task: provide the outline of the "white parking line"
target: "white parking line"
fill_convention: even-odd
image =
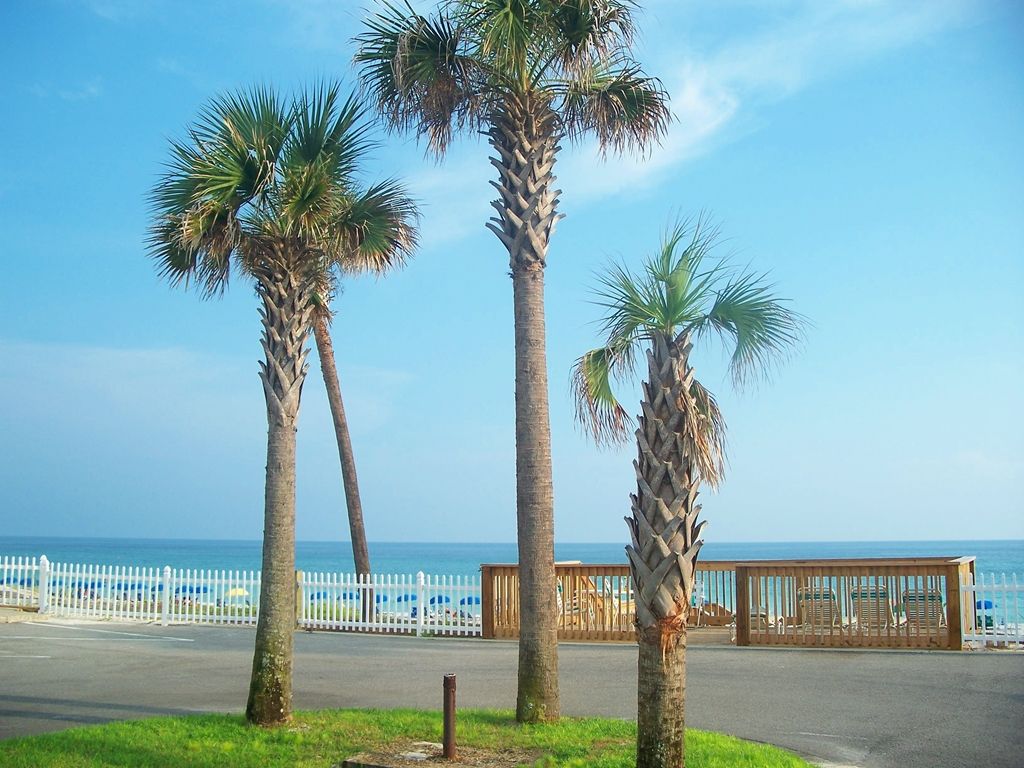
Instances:
[[[74,625],[64,625],[52,623],[25,622],[25,624],[56,629],[62,629],[109,634],[154,640],[162,640],[182,642],[194,642],[193,639],[170,636],[165,636],[109,630],[98,629]],[[76,638],[81,640],[90,639],[103,639],[101,638]]]
[[[51,659],[51,656],[41,655],[24,655],[6,654],[0,653],[0,658],[27,659]]]
[[[4,640],[48,640],[78,642],[89,641],[107,641],[115,638],[76,637],[70,636],[39,636],[29,635],[27,636],[4,636],[0,637],[0,643]],[[178,638],[156,637],[135,636],[126,639],[137,642],[162,642],[171,641],[194,642],[191,640],[183,640]]]

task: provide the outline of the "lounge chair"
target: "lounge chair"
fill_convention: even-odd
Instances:
[[[861,586],[852,588],[850,595],[853,613],[853,620],[858,630],[865,633],[878,633],[893,628],[898,624],[893,611],[893,607],[886,586]]]
[[[932,590],[908,590],[903,593],[902,600],[908,627],[927,634],[947,626],[942,593]]]
[[[805,629],[809,628],[816,630],[842,626],[842,616],[833,590],[816,587],[805,587],[797,590],[797,601],[800,620]]]

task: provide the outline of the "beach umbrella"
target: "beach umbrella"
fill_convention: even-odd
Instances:
[[[311,594],[310,597],[310,601],[323,600],[327,599],[329,596],[326,591],[318,591]]]
[[[418,600],[418,595],[414,594],[404,594],[397,597],[396,602],[410,602]]]
[[[342,596],[344,599],[351,600],[361,600],[361,592],[348,591],[343,593]]]
[[[431,605],[443,604],[447,604],[451,602],[451,598],[446,595],[436,595],[431,597],[429,601]]]
[[[249,592],[241,587],[233,587],[227,591],[226,596],[229,597],[249,597]]]
[[[980,600],[976,601],[976,609],[980,610],[983,609],[991,609],[995,607],[993,600]]]
[[[375,597],[375,602],[380,603],[388,602],[389,598],[386,594],[376,594]]]
[[[464,606],[467,605],[481,605],[481,598],[478,596],[468,596],[460,599],[459,604]]]

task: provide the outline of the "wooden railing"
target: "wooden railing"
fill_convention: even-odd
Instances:
[[[747,562],[736,564],[737,609],[736,622],[736,645],[770,645],[846,647],[894,647],[962,649],[964,628],[961,607],[961,586],[973,576],[974,558],[914,558],[906,559],[881,559]]]
[[[974,558],[912,558],[908,559],[856,559],[741,562],[723,561],[698,561],[698,579],[689,619],[690,628],[733,625],[738,645],[770,645],[856,647],[962,648],[968,612],[961,611],[961,585],[970,583],[974,573]],[[559,640],[634,641],[633,584],[626,564],[556,564]],[[489,564],[481,566],[482,633],[485,638],[513,639],[519,636],[519,572],[516,564]]]
[[[635,640],[634,621],[633,585],[627,564],[556,564],[558,627],[559,640],[630,641]],[[515,639],[519,633],[519,583],[518,566],[514,564],[482,564],[481,592],[483,615],[483,634],[484,638]],[[735,563],[708,561],[698,563],[700,585],[691,614],[691,626],[726,626],[733,622],[736,608]]]

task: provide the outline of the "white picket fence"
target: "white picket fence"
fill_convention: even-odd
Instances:
[[[38,605],[38,595],[39,565],[36,558],[3,556],[0,560],[0,606],[23,607],[33,607]]]
[[[998,577],[994,574],[978,574],[976,582],[962,585],[961,603],[963,612],[964,641],[983,646],[1024,648],[1024,585],[1019,582],[1017,573],[1008,578],[1004,573]]]
[[[202,570],[50,563],[45,556],[40,558],[0,558],[0,605],[37,609],[42,613],[60,617],[198,624],[254,625],[257,620],[261,579],[259,571]],[[436,635],[479,636],[482,632],[480,577],[376,574],[365,578],[353,574],[296,572],[297,626],[308,629]]]
[[[300,572],[299,624],[305,628],[350,631],[390,632],[442,635],[479,636],[482,631],[482,618],[479,577],[416,575],[390,575],[358,578],[350,574]]]

